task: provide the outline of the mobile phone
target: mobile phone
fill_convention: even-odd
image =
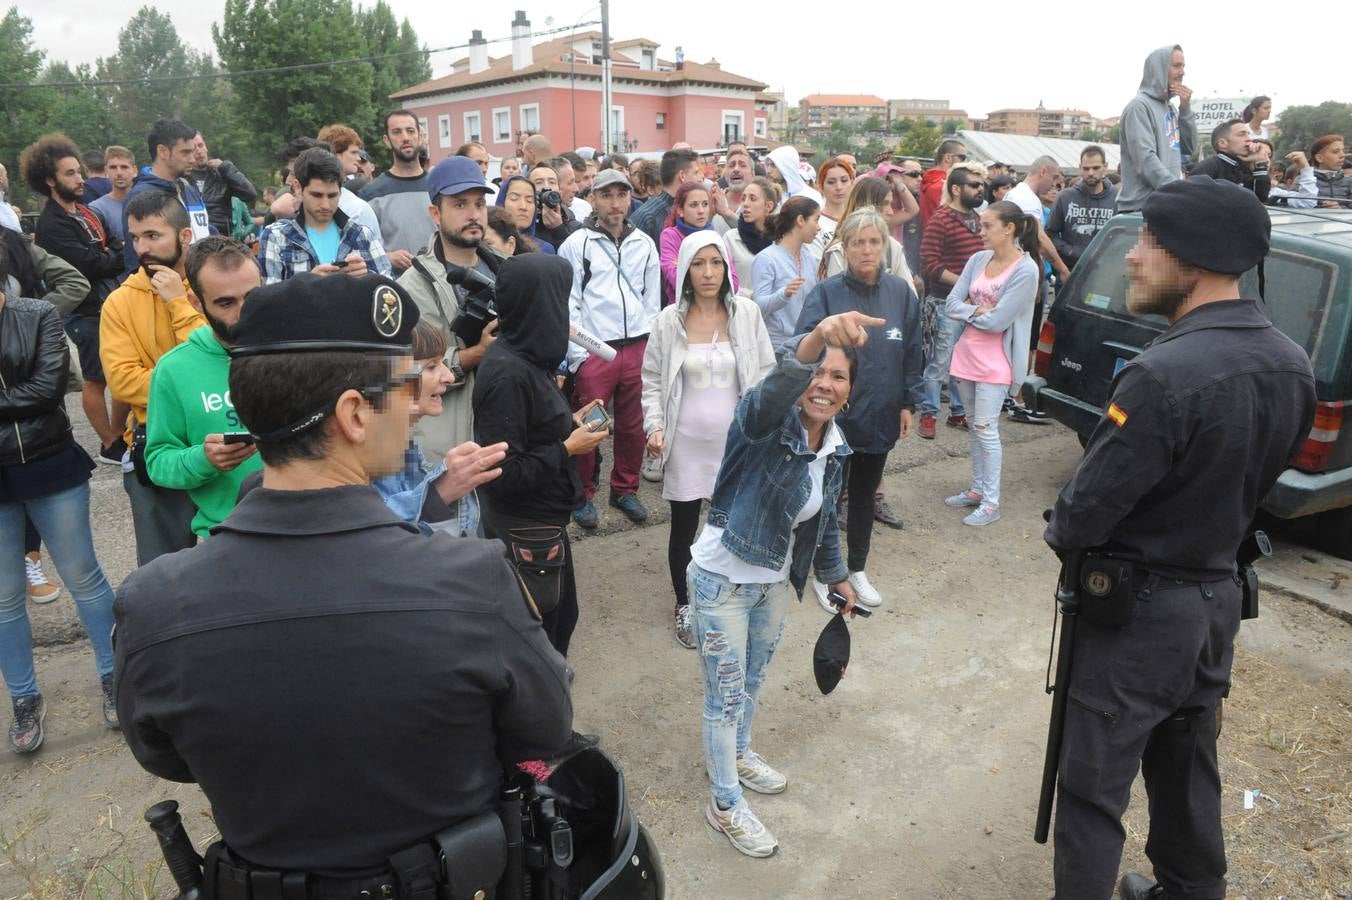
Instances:
[[[835,591],[828,593],[828,600],[837,608],[843,610],[849,601],[843,595]],[[857,615],[866,618],[872,615],[872,611],[857,602],[853,611]]]
[[[349,260],[345,258],[336,260],[331,264],[340,269],[349,266]]]
[[[244,432],[227,432],[223,434],[223,443],[228,445],[231,444],[251,444],[255,443],[255,437],[250,433],[246,431]]]
[[[612,418],[603,405],[597,404],[583,416],[582,422],[589,426],[589,430],[593,432],[611,430]]]

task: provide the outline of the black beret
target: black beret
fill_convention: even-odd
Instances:
[[[843,615],[833,615],[822,631],[814,647],[813,660],[814,676],[820,691],[824,694],[829,694],[834,690],[843,676],[850,658],[850,634]]]
[[[403,287],[387,277],[373,273],[353,277],[341,273],[324,276],[306,273],[281,282],[260,287],[249,294],[233,333],[232,357],[272,353],[328,351],[383,351],[394,354],[411,352],[413,329],[419,318],[419,311]]]
[[[1265,259],[1270,245],[1271,221],[1266,209],[1252,191],[1234,183],[1200,175],[1171,182],[1154,191],[1146,201],[1142,214],[1146,225],[1159,245],[1182,262],[1217,273],[1241,274]]]

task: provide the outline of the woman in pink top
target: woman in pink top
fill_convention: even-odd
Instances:
[[[711,194],[703,182],[690,181],[684,183],[677,191],[665,228],[660,236],[659,248],[663,287],[663,307],[671,305],[676,301],[676,285],[679,253],[682,242],[689,235],[699,231],[711,230],[712,206]],[[730,279],[734,293],[739,290],[740,282],[736,272],[732,270]]]
[[[1006,396],[1015,395],[1027,370],[1032,317],[1041,269],[1038,244],[1040,222],[1009,201],[1000,201],[989,206],[981,215],[982,242],[986,249],[972,255],[947,298],[946,316],[967,323],[954,349],[950,369],[968,413],[973,476],[971,488],[944,500],[953,508],[975,508],[963,520],[966,525],[983,526],[998,520],[1002,450],[998,432],[999,416]]]

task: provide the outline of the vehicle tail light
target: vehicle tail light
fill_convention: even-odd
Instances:
[[[1319,473],[1325,471],[1328,467],[1333,448],[1339,437],[1343,418],[1344,402],[1319,401],[1316,406],[1315,418],[1310,433],[1292,464],[1294,468],[1310,473]]]
[[[1056,331],[1054,324],[1050,321],[1044,322],[1040,331],[1034,359],[1034,373],[1041,377],[1047,377],[1051,366],[1051,357]]]

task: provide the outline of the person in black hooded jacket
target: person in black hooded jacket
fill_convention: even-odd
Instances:
[[[543,616],[545,631],[560,654],[565,656],[578,616],[575,579],[566,526],[573,511],[583,505],[584,494],[572,457],[591,452],[610,434],[607,430],[594,431],[580,422],[596,402],[574,413],[554,377],[567,352],[569,329],[567,302],[572,282],[572,266],[555,256],[529,253],[506,260],[499,271],[495,290],[499,321],[497,336],[480,363],[471,401],[478,442],[509,444],[501,476],[480,489],[485,532],[512,546],[512,532],[544,526],[558,527],[564,563],[557,605]]]

